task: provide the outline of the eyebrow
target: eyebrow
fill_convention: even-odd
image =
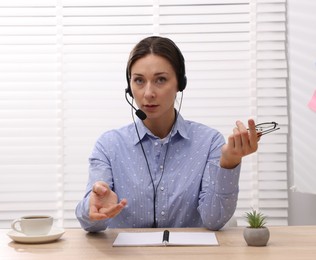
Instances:
[[[168,74],[170,73],[166,72],[157,72],[159,73],[155,73],[154,76],[159,76],[165,74],[169,75]],[[133,73],[132,76],[143,76],[143,74],[137,73]]]

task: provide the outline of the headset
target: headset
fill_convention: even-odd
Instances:
[[[179,73],[177,73],[178,87],[179,91],[182,92],[186,87],[187,83],[187,79],[185,69],[185,61],[181,51],[173,41],[167,38],[164,38],[164,40],[168,41],[172,47],[176,51],[178,59],[179,59],[180,63]],[[125,93],[128,93],[133,99],[133,95],[131,90],[130,81],[131,77],[129,69],[129,65],[127,65],[126,72],[127,88],[125,89]],[[155,36],[151,36],[154,37],[159,38],[161,37]]]

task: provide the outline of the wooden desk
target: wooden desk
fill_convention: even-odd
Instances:
[[[65,233],[60,240],[52,243],[40,244],[21,244],[13,242],[7,235],[8,230],[0,230],[0,260],[22,260],[26,259],[35,260],[39,259],[50,260],[87,259],[95,260],[100,259],[104,260],[115,259],[138,259],[136,260],[147,259],[151,260],[158,259],[160,260],[169,259],[175,260],[180,259],[196,260],[203,259],[254,260],[268,260],[272,259],[285,260],[295,260],[316,259],[316,226],[290,226],[288,227],[269,227],[270,231],[270,240],[267,247],[248,247],[245,242],[242,235],[243,228],[230,228],[216,233],[220,246],[206,247],[112,247],[112,244],[119,232],[126,231],[130,232],[145,231],[153,231],[150,229],[126,229],[110,230],[96,234],[89,234],[80,229],[67,229]],[[204,229],[169,229],[173,231],[208,231]]]

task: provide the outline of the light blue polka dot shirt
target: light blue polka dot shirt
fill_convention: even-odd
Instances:
[[[139,228],[153,227],[154,217],[156,217],[157,227],[205,227],[212,230],[217,230],[224,226],[235,212],[239,192],[238,184],[240,172],[240,165],[233,169],[224,169],[219,166],[219,160],[221,153],[221,148],[225,141],[222,135],[217,131],[202,124],[186,120],[179,114],[175,125],[168,138],[161,139],[153,135],[139,119],[136,123],[141,142],[137,134],[134,123],[119,129],[106,132],[98,139],[90,157],[89,178],[85,196],[76,207],[76,215],[83,229],[93,232],[101,231],[107,228]],[[97,181],[103,181],[109,184],[112,190],[118,195],[119,200],[126,197],[128,204],[119,215],[111,219],[96,221],[89,221],[89,195],[93,185]],[[141,146],[142,142],[148,165],[147,164]],[[154,204],[154,193],[156,198]],[[155,187],[154,191],[152,179]],[[156,215],[154,216],[154,206]]]

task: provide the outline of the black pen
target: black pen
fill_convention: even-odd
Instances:
[[[163,233],[163,241],[162,241],[165,246],[169,243],[169,231],[167,230],[166,229]]]

